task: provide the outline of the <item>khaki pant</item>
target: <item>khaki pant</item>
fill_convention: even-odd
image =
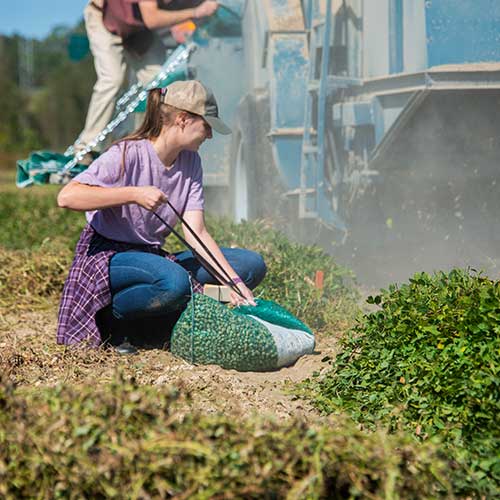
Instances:
[[[120,37],[109,32],[103,25],[101,12],[90,4],[84,9],[84,18],[91,51],[93,55],[97,79],[93,89],[84,128],[80,135],[78,145],[74,145],[76,150],[82,149],[102,131],[112,118],[117,97],[124,81],[128,69],[132,70],[140,83],[148,83],[159,71],[166,57],[166,50],[158,36],[154,36],[154,43],[144,55],[140,56],[125,51]]]

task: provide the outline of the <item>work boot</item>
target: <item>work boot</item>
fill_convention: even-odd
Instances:
[[[120,355],[133,355],[138,353],[138,349],[135,346],[128,342],[127,338],[125,336],[124,341],[124,342],[114,348],[115,352]]]

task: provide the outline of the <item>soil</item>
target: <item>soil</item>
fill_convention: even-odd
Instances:
[[[188,396],[185,400],[189,407],[198,408],[207,413],[221,412],[238,416],[260,415],[267,414],[279,419],[295,416],[306,417],[318,414],[308,403],[293,396],[291,390],[294,384],[330,368],[328,360],[334,358],[338,343],[337,336],[317,335],[317,347],[314,354],[302,357],[292,366],[272,372],[261,373],[226,370],[216,366],[195,366],[175,357],[169,351],[156,349],[142,350],[136,355],[120,356],[111,349],[65,349],[55,344],[56,308],[39,311],[20,311],[3,315],[0,319],[0,370],[20,387],[53,386],[60,383],[70,385],[103,383],[115,377],[118,371],[126,378],[133,377],[138,383],[156,386],[177,386]]]

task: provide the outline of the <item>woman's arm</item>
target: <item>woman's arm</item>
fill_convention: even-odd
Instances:
[[[231,279],[239,277],[224,256],[218,245],[206,229],[204,218],[204,212],[200,210],[186,211],[183,218],[210,251],[216,260],[222,267]],[[186,241],[222,275],[226,276],[220,271],[220,267],[214,262],[187,228],[183,224],[183,231]],[[251,291],[243,282],[236,284],[239,290],[250,304],[255,305],[254,297]],[[241,305],[244,301],[240,295],[233,291],[231,293],[231,303],[234,305]]]
[[[58,206],[62,208],[66,208],[78,211],[89,211],[109,208],[122,205],[135,203],[149,210],[155,210],[162,204],[166,202],[167,198],[165,194],[157,188],[153,186],[145,186],[107,187],[93,186],[73,181],[64,187],[59,193],[57,199]]]
[[[150,30],[168,27],[184,22],[191,19],[195,19],[210,16],[218,9],[218,2],[211,0],[206,0],[195,8],[191,8],[179,10],[170,10],[160,9],[156,2],[139,2],[139,7],[143,21],[146,27]]]

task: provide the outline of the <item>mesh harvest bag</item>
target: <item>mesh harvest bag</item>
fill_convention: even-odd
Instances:
[[[257,306],[242,306],[232,309],[207,296],[195,294],[173,329],[171,340],[171,352],[175,355],[195,364],[215,364],[227,369],[234,369],[240,371],[268,371],[292,364],[302,355],[312,353],[315,345],[313,332],[284,308],[273,302],[257,299]]]

